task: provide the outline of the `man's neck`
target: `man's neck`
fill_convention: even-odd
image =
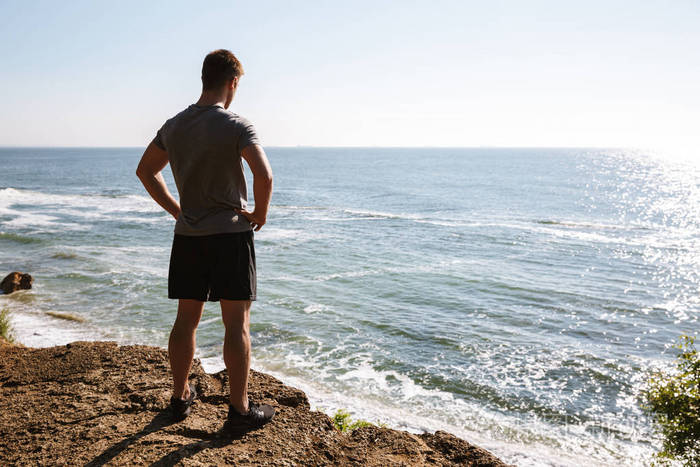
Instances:
[[[225,105],[226,97],[226,93],[216,92],[202,92],[200,97],[196,104],[196,105],[200,106],[221,105],[223,108]]]

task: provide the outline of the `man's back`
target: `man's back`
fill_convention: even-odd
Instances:
[[[173,378],[172,413],[178,421],[186,418],[197,395],[196,384],[188,381],[196,344],[196,329],[202,315],[205,301],[219,301],[226,330],[224,337],[224,358],[229,378],[229,409],[226,426],[238,428],[241,424],[257,428],[271,420],[276,412],[272,406],[251,401],[247,391],[250,368],[250,310],[257,291],[254,233],[265,225],[273,186],[272,171],[264,151],[259,143],[253,126],[246,120],[226,110],[233,100],[243,69],[237,58],[229,50],[219,49],[206,55],[202,68],[202,92],[198,101],[166,122],[146,149],[135,172],[154,200],[177,220],[171,252],[168,276],[168,297],[178,300],[177,316],[169,339],[168,350]],[[241,158],[247,162],[252,172],[255,207],[253,211],[246,210],[247,191]],[[180,203],[170,193],[161,172],[169,162],[180,194]]]
[[[235,209],[247,209],[247,188],[240,151],[246,146],[259,143],[257,135],[252,124],[245,119],[224,109],[221,105],[200,106],[192,104],[165,123],[158,132],[153,142],[167,153],[180,198],[181,214],[178,218],[175,227],[175,234],[195,236],[246,231],[252,229],[246,217],[236,213]]]

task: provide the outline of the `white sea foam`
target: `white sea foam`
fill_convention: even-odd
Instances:
[[[11,307],[12,311],[9,315],[13,333],[17,341],[27,346],[40,348],[61,345],[80,340],[98,340],[101,336],[98,330],[85,323],[79,323],[51,317],[40,311],[31,311],[26,307],[21,307],[14,303]]]
[[[272,205],[271,207],[275,210],[288,210],[292,211],[305,210],[327,210],[328,208],[324,206],[307,206],[287,205]]]
[[[320,312],[324,312],[330,310],[328,306],[321,304],[314,303],[307,306],[303,309],[304,313],[309,314]]]
[[[57,224],[58,218],[49,215],[28,213],[21,213],[18,211],[5,210],[5,214],[13,215],[17,214],[17,216],[9,221],[3,223],[6,227],[25,228],[31,226],[38,226],[42,227]],[[70,225],[65,225],[66,227],[70,227]]]
[[[617,465],[623,458],[626,465],[644,465],[651,455],[654,448],[637,443],[640,439],[650,440],[646,425],[638,426],[626,425],[624,421],[592,416],[584,423],[553,423],[545,417],[527,417],[490,411],[481,400],[457,397],[451,392],[425,387],[396,369],[379,370],[373,366],[371,353],[354,354],[344,357],[332,357],[312,352],[297,353],[288,346],[274,353],[261,350],[253,354],[253,366],[305,391],[314,407],[331,415],[339,409],[348,409],[354,417],[384,423],[391,427],[415,432],[445,430],[490,450],[506,461],[525,466],[553,465],[558,466],[579,465],[580,458],[587,458],[587,465]],[[484,371],[490,377],[524,373],[515,361],[506,371],[495,371],[497,363],[490,359]],[[208,372],[224,368],[220,357],[211,357],[204,362]],[[547,370],[557,370],[565,354],[538,362],[547,364]],[[522,382],[510,378],[498,386],[506,392]],[[633,396],[624,396],[617,403],[630,409],[634,408]],[[598,447],[603,442],[608,449],[601,451]],[[601,436],[608,438],[602,442]]]
[[[278,243],[299,243],[311,240],[326,238],[326,234],[310,229],[295,229],[272,227],[267,226],[255,233],[256,240],[273,242]]]
[[[437,390],[428,390],[395,371],[378,371],[365,365],[349,372],[342,379],[355,380],[351,386],[362,390],[333,390],[323,383],[324,377],[310,378],[297,374],[299,367],[288,360],[272,362],[260,360],[253,355],[252,366],[304,391],[308,395],[313,410],[320,410],[331,416],[339,409],[348,410],[353,418],[365,419],[374,423],[383,423],[392,428],[418,433],[440,430],[447,431],[489,450],[506,461],[524,467],[578,465],[582,455],[587,458],[587,465],[615,465],[615,460],[606,461],[597,455],[593,457],[575,441],[570,440],[572,433],[559,432],[546,423],[536,421],[525,424],[517,418],[487,411],[478,403],[471,403],[455,398],[452,394]],[[410,398],[421,398],[421,403],[417,404],[405,399],[390,400],[383,397],[377,388],[391,389],[387,382],[391,379],[397,381],[402,392]],[[226,368],[220,356],[203,359],[202,364],[207,372],[215,372]],[[449,413],[458,413],[459,424],[447,422],[444,416]],[[638,463],[629,465],[642,465],[649,452],[637,452]],[[514,436],[515,432],[520,432],[518,438],[522,441],[502,439]],[[300,358],[308,364],[308,359]]]
[[[414,220],[420,220],[425,217],[415,214],[407,214],[403,213],[399,214],[387,212],[367,210],[351,209],[343,209],[342,212],[348,214],[365,218],[382,219],[391,219]]]
[[[433,225],[444,226],[462,227],[475,225],[474,223],[462,220],[440,219],[432,219],[421,214],[405,213],[396,213],[381,211],[313,206],[273,206],[276,212],[287,210],[294,212],[299,211],[310,211],[303,215],[315,221],[344,222],[352,222],[359,219],[376,220],[404,220]]]
[[[73,258],[81,260],[81,264],[90,264],[93,268],[102,269],[103,273],[92,270],[88,274],[92,276],[129,274],[136,276],[144,274],[154,277],[163,277],[167,275],[167,263],[169,256],[170,244],[160,246],[117,246],[95,245],[71,245],[49,247],[49,251],[59,250],[57,254],[53,252],[52,256],[59,254],[69,259]]]
[[[200,321],[199,326],[197,327],[201,328],[206,326],[212,323],[221,322],[221,317],[217,316],[216,317],[205,320]]]
[[[79,195],[46,193],[29,190],[10,188],[0,189],[0,215],[13,217],[3,225],[18,228],[44,228],[49,226],[69,230],[81,230],[86,228],[84,224],[98,220],[118,220],[122,222],[141,222],[152,223],[157,222],[168,216],[153,200],[145,196],[133,195],[108,196],[104,195]],[[77,221],[68,223],[57,216],[66,216]],[[153,218],[152,213],[163,213],[162,217]],[[150,216],[139,216],[134,214],[147,214]]]
[[[430,272],[441,271],[449,267],[453,267],[458,264],[463,264],[473,261],[460,258],[456,258],[445,261],[438,261],[433,263],[427,264],[404,266],[392,266],[380,268],[374,268],[342,272],[316,276],[313,280],[321,282],[337,279],[346,278],[352,278],[376,275],[383,275],[389,273],[394,273],[399,274],[403,273]]]

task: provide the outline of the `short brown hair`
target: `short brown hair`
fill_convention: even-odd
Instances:
[[[204,90],[216,89],[222,86],[228,81],[241,76],[244,72],[241,64],[234,54],[228,50],[223,49],[219,49],[209,53],[205,58],[203,64],[201,77]]]

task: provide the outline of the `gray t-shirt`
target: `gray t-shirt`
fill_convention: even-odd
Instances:
[[[167,152],[173,175],[180,197],[181,213],[176,222],[174,232],[181,235],[198,236],[252,230],[249,221],[235,212],[234,208],[247,209],[247,189],[241,152],[244,147],[259,143],[255,129],[248,120],[224,109],[221,105],[200,106],[193,104],[165,122],[153,140],[154,144]]]

